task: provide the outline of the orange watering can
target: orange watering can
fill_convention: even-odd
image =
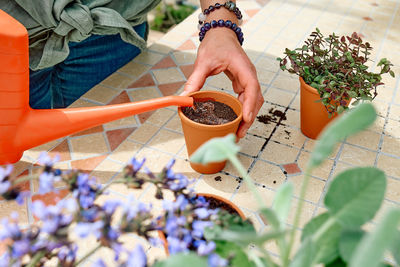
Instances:
[[[0,9],[0,165],[17,162],[21,158],[24,151],[28,149],[68,135],[99,125],[128,116],[173,105],[180,106],[193,106],[193,98],[181,96],[170,96],[131,103],[85,108],[36,110],[29,107],[29,68],[28,33],[24,26]]]

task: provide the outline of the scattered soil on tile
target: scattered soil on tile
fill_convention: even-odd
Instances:
[[[225,104],[220,102],[211,100],[205,101],[194,101],[194,107],[186,107],[182,108],[183,114],[191,120],[201,124],[212,125],[219,125],[227,123],[232,121],[236,119],[237,117],[236,113],[234,112],[232,108]]]
[[[378,3],[371,3],[372,6],[379,6]]]
[[[363,17],[364,20],[368,21],[372,21],[374,20],[370,17]]]
[[[287,174],[287,171],[283,171],[284,174]]]
[[[285,132],[287,136],[285,136],[285,139],[289,140],[291,136],[291,132],[290,132],[286,130],[283,131]]]
[[[276,184],[276,181],[274,179],[273,184]]]
[[[258,121],[265,124],[268,124],[272,122],[277,122],[282,121],[287,119],[285,113],[279,110],[278,110],[271,108],[268,114],[257,116]]]
[[[221,176],[217,176],[213,179],[216,181],[222,181],[222,177]]]

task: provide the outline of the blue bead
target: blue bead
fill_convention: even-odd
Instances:
[[[231,27],[231,29],[235,31],[237,27],[237,24],[233,23]]]
[[[204,38],[204,36],[200,36],[199,39],[200,43]]]
[[[212,28],[216,28],[218,26],[218,22],[216,20],[212,20],[211,23]]]
[[[243,32],[241,32],[237,35],[238,37],[239,38],[243,37]]]
[[[214,6],[210,5],[208,9],[210,13],[211,12],[214,11],[215,7],[214,9]]]
[[[228,20],[226,21],[225,22],[225,27],[231,28],[232,24],[233,23],[229,20]]]
[[[238,35],[241,31],[241,28],[239,27],[238,26],[235,30],[235,31]]]
[[[200,30],[199,35],[200,36],[205,36],[205,32],[201,32]]]
[[[224,20],[220,19],[222,20],[218,20],[218,26],[223,27],[224,27],[225,23],[224,24]]]
[[[216,3],[215,6],[215,8],[219,9],[221,6],[221,4],[220,3]]]
[[[211,27],[210,22],[209,24],[208,22],[204,24],[204,27],[207,32],[210,28],[211,30]]]
[[[206,9],[202,12],[206,15],[207,15],[211,12],[207,9]]]
[[[204,26],[203,25],[200,29],[200,33],[201,32],[205,33],[206,31],[206,30]]]

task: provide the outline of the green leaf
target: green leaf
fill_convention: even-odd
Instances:
[[[357,97],[357,93],[353,91],[347,91],[348,95],[352,98],[356,98]]]
[[[380,207],[384,197],[386,186],[386,180],[384,172],[376,168],[370,167],[363,167],[361,168],[357,168],[349,169],[336,176],[330,185],[324,201],[326,207],[334,218],[343,226],[347,228],[353,228],[358,227],[373,218],[376,212]]]
[[[234,155],[240,151],[240,147],[235,143],[236,137],[233,133],[226,136],[218,138],[214,138],[210,140],[205,143],[194,152],[190,158],[190,162],[191,161],[195,163],[206,164],[212,162],[216,162],[223,161],[228,159],[230,155]]]
[[[357,247],[349,265],[351,267],[374,267],[379,266],[381,261],[383,258],[385,250],[391,246],[395,240],[397,236],[393,234],[398,229],[400,221],[400,209],[391,209],[383,218],[377,225],[374,231],[370,233],[366,234]]]
[[[395,75],[394,71],[390,70],[389,73],[392,77],[395,77]]]
[[[397,231],[396,236],[396,237],[391,248],[392,254],[398,265],[400,265],[400,231]]]
[[[280,222],[280,229],[284,229],[284,226],[290,210],[292,197],[293,193],[293,185],[291,182],[287,182],[278,188],[277,192],[273,201],[272,208],[275,212]]]
[[[327,267],[347,267],[347,264],[339,257],[337,258],[332,262],[324,266]]]
[[[315,262],[325,264],[331,262],[339,255],[338,248],[339,240],[342,228],[339,223],[335,223],[327,229],[324,233],[322,237],[317,241],[316,246],[316,258]],[[302,234],[301,241],[305,240],[310,237],[314,234],[327,222],[330,217],[328,213],[323,213],[309,221],[304,228]]]
[[[345,262],[349,262],[355,250],[355,249],[364,235],[365,233],[363,230],[359,229],[357,230],[347,230],[342,232],[339,243],[339,253],[341,257]]]
[[[331,123],[322,133],[319,139],[311,156],[311,158],[308,164],[308,168],[314,168],[318,166],[332,153],[335,146],[338,142],[351,135],[361,131],[365,129],[374,122],[376,117],[376,113],[374,108],[372,104],[368,103],[363,103],[365,104],[359,105],[353,109],[346,112],[338,118]]]
[[[289,267],[308,267],[313,266],[314,261],[316,254],[316,244],[309,239],[306,240],[306,241],[302,243],[301,247],[295,255],[292,262],[290,263]]]
[[[233,243],[224,241],[215,241],[216,245],[216,249],[215,252],[221,256],[223,258],[228,258],[233,257],[230,261],[230,265],[228,266],[241,267],[251,267],[255,266],[253,262],[251,262],[241,247]],[[190,261],[186,262],[185,261],[186,265],[184,266],[188,266],[189,262]],[[190,262],[190,267],[192,267],[191,264]]]
[[[188,262],[190,262],[190,267],[207,267],[208,265],[207,258],[198,256],[197,254],[191,252],[189,253],[185,253],[175,254],[170,256],[166,259],[155,263],[153,266],[156,267],[184,267],[188,266]]]

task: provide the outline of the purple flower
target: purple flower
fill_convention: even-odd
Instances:
[[[13,239],[22,236],[22,233],[17,223],[14,222],[12,223],[11,224],[7,218],[3,218],[5,219],[2,219],[2,226],[3,226],[0,231],[0,240],[4,240],[8,238],[12,238]]]
[[[227,260],[222,258],[217,254],[213,253],[214,254],[209,255],[208,260],[208,265],[211,267],[224,267],[228,265],[228,261]]]
[[[30,196],[30,192],[28,191],[21,191],[23,192],[19,192],[18,195],[15,200],[16,201],[18,205],[23,205],[25,203],[25,199]]]
[[[104,212],[108,215],[110,215],[114,214],[115,210],[121,205],[121,201],[117,200],[108,200],[104,203],[103,208]]]
[[[66,202],[62,201],[58,203],[54,206],[46,206],[40,201],[35,201],[32,205],[32,211],[35,216],[39,218],[42,222],[42,231],[49,234],[53,234],[60,228],[68,226],[73,220],[73,216],[69,214],[65,214],[62,212]]]
[[[10,266],[10,262],[11,258],[9,252],[4,252],[6,253],[2,253],[4,254],[0,256],[0,266]]]
[[[190,243],[185,242],[185,241],[178,238],[172,236],[168,236],[167,238],[168,246],[168,250],[170,254],[174,254],[182,252],[186,252],[190,250],[188,248],[189,244]]]
[[[75,232],[80,238],[84,238],[92,234],[98,239],[101,237],[101,231],[104,225],[105,224],[101,221],[97,221],[93,223],[81,222],[77,223],[76,227],[75,228]]]
[[[12,256],[13,258],[17,258],[21,257],[30,251],[30,241],[27,239],[23,239],[14,241],[12,247]]]
[[[197,251],[198,255],[203,256],[208,255],[215,250],[216,246],[216,244],[215,243],[211,241],[212,242],[207,242],[203,240],[195,240],[197,241],[195,245],[196,247],[197,245]]]
[[[52,160],[51,156],[50,158],[46,152],[42,152],[39,157],[38,162],[39,163],[47,167],[51,167],[60,160],[60,156],[58,155],[56,155]]]
[[[132,158],[130,162],[130,164],[131,164],[133,168],[133,172],[135,173],[139,171],[141,169],[145,162],[145,158],[144,158],[140,161],[139,161],[134,158]]]
[[[81,206],[85,209],[87,209],[93,205],[96,198],[97,191],[100,189],[100,185],[96,183],[95,179],[88,176],[90,175],[86,174],[82,174],[82,173],[78,175],[77,182],[77,189],[75,189],[73,193],[74,197],[78,199]]]
[[[8,182],[8,178],[11,173],[13,169],[12,165],[8,165],[5,169],[1,167],[0,168],[0,195],[3,194],[8,191],[8,190],[11,186],[11,184],[9,180]]]
[[[92,267],[107,267],[107,266],[102,259],[99,259],[90,266]]]
[[[68,246],[61,247],[58,253],[58,256],[59,260],[65,262],[69,263],[74,261],[76,257],[78,248],[76,244],[72,244],[71,247],[66,247]]]
[[[192,232],[192,236],[196,238],[202,238],[203,236],[204,229],[207,227],[212,227],[213,225],[214,224],[210,221],[203,221],[195,220],[197,221],[193,221],[192,226],[193,230]]]
[[[141,245],[137,245],[135,248],[129,255],[126,266],[129,267],[143,267],[147,266],[147,258],[144,250],[142,246]]]
[[[123,214],[125,215],[127,220],[129,221],[133,219],[137,216],[138,213],[142,213],[143,214],[148,213],[151,211],[152,207],[151,205],[148,205],[141,202],[136,203],[136,201],[133,195],[131,195],[128,197],[128,201],[122,203]]]
[[[38,193],[41,194],[46,194],[46,193],[54,191],[54,182],[60,180],[60,177],[58,176],[54,176],[54,174],[50,172],[44,172],[40,175],[39,180],[39,188]]]
[[[185,210],[185,209],[189,203],[189,202],[185,197],[184,195],[179,195],[173,205],[174,205],[174,210],[178,210],[177,209],[181,210]]]

